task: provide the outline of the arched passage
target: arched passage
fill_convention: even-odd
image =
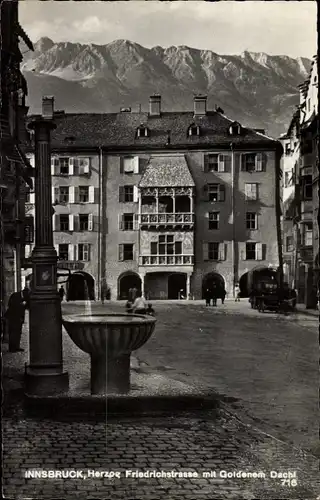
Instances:
[[[213,286],[215,285],[218,290],[224,290],[225,288],[225,281],[223,277],[218,273],[214,272],[212,272],[207,274],[203,277],[202,284],[202,297],[204,300],[205,296],[205,291],[208,289],[212,290]]]
[[[121,274],[118,280],[118,299],[121,300],[127,300],[129,296],[129,289],[131,288],[135,288],[139,291],[141,291],[141,280],[140,276],[136,273],[132,272],[128,272]]]
[[[258,287],[263,283],[272,285],[277,283],[277,273],[276,269],[269,267],[258,267],[248,272],[244,273],[239,280],[240,294],[241,297],[248,297],[252,289]]]
[[[168,299],[175,300],[175,299],[179,299],[181,295],[186,298],[186,293],[187,275],[184,273],[173,273],[168,276]]]
[[[95,300],[95,281],[93,277],[89,274],[83,271],[78,271],[70,275],[67,282],[67,301],[84,300]]]

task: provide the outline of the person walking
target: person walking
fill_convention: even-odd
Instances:
[[[240,288],[238,284],[236,284],[235,289],[235,299],[236,303],[238,300],[240,303]]]
[[[205,291],[204,298],[205,298],[205,302],[206,306],[210,306],[211,298],[211,293],[209,288],[208,287]]]
[[[151,316],[155,316],[155,310],[153,308],[151,302],[150,304],[149,302],[148,307],[146,311],[146,314]]]
[[[66,293],[64,287],[62,286],[60,287],[58,292],[60,297],[60,301],[62,302],[64,298]]]
[[[136,314],[145,314],[146,312],[147,305],[145,300],[142,296],[141,290],[137,292],[137,297],[134,302],[133,305],[133,312]]]
[[[7,310],[5,314],[5,318],[8,325],[9,341],[9,352],[15,353],[25,351],[20,346],[21,337],[22,333],[22,327],[25,320],[25,311],[29,306],[29,290],[24,289],[23,291],[14,292],[9,299],[8,306]]]
[[[216,284],[214,283],[212,287],[211,296],[212,300],[212,304],[213,306],[217,306],[217,302],[218,292]]]
[[[225,299],[226,295],[226,291],[223,287],[223,289],[221,289],[221,294],[220,292],[221,298],[221,303],[224,304]]]

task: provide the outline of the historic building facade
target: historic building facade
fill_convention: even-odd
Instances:
[[[28,109],[25,105],[25,97],[27,93],[27,86],[24,78],[20,70],[22,55],[19,48],[19,42],[23,41],[27,50],[33,50],[32,44],[18,22],[18,2],[14,0],[0,3],[0,62],[1,72],[0,101],[0,174],[0,250],[1,320],[11,292],[21,289],[21,261],[23,257],[25,236],[25,222],[24,195],[26,183],[32,186],[32,169],[24,154],[21,143],[25,141],[27,133],[25,125],[25,120]]]
[[[106,281],[111,291],[111,299],[126,299],[129,289],[135,286],[151,299],[187,297],[202,298],[203,290],[214,282],[225,287],[231,297],[238,281],[245,296],[247,272],[257,267],[277,267],[279,263],[279,241],[277,229],[280,223],[280,160],[282,152],[281,144],[263,133],[246,128],[226,117],[222,110],[208,111],[205,96],[194,97],[194,110],[190,112],[161,112],[161,95],[150,96],[149,112],[134,113],[127,109],[111,114],[71,114],[55,113],[54,118],[57,128],[52,135],[52,160],[55,242],[59,255],[74,276],[84,272],[91,276],[97,298],[102,283]]]
[[[287,133],[280,138],[284,148],[283,166],[284,182],[283,195],[284,205],[283,233],[284,241],[284,258],[289,270],[289,276],[298,292],[298,300],[305,303],[306,307],[316,307],[316,291],[319,274],[319,245],[318,206],[319,202],[318,191],[319,180],[318,173],[318,142],[319,138],[318,115],[318,80],[317,61],[316,56],[313,61],[308,79],[300,87],[300,104],[293,117]],[[291,182],[291,175],[286,172],[293,172]]]

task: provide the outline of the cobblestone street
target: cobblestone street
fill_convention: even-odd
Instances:
[[[223,306],[208,310],[202,304],[154,303],[158,320],[154,336],[136,355],[151,367],[161,369],[170,376],[200,386],[211,387],[231,398],[219,410],[176,415],[117,419],[108,417],[107,422],[75,420],[30,419],[21,412],[21,391],[25,354],[4,354],[5,375],[4,380],[5,390],[11,393],[11,408],[6,412],[3,425],[4,493],[5,498],[58,498],[144,500],[167,500],[202,499],[215,500],[292,499],[315,500],[320,492],[318,461],[315,456],[298,448],[309,448],[316,442],[317,402],[316,362],[317,318],[304,315],[277,318],[275,314],[260,315],[248,308],[248,304],[228,302]],[[79,478],[27,478],[24,474],[36,470],[75,471],[83,476]],[[198,477],[125,477],[129,470],[144,472],[193,472]],[[82,353],[64,336],[64,358],[81,357]],[[259,478],[221,477],[222,471],[262,473]],[[122,309],[123,304],[95,304],[94,310]],[[120,473],[120,478],[97,477],[99,471]],[[63,310],[70,312],[81,309],[83,305],[65,304]],[[273,477],[279,472],[292,473],[290,478]],[[27,350],[28,342],[25,334],[23,341]],[[203,477],[204,471],[213,477]],[[295,441],[295,447],[288,441]]]

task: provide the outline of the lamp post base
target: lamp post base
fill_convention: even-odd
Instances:
[[[34,367],[30,365],[26,365],[25,370],[25,393],[34,396],[54,395],[67,392],[69,388],[69,377],[68,372],[62,370],[61,368],[52,366],[46,367]]]

